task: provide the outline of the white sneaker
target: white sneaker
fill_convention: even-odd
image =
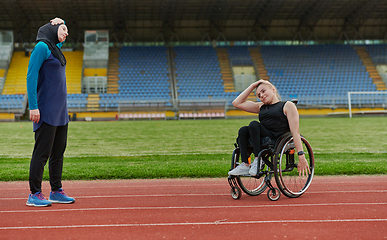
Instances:
[[[244,163],[239,164],[236,168],[235,168],[228,172],[228,175],[237,175],[235,176],[242,175],[248,175],[249,173],[249,168],[250,170],[249,166]]]
[[[257,165],[259,161],[254,159],[253,163],[250,166],[249,174],[252,176],[256,176],[257,174]],[[265,163],[264,162],[261,158],[260,161],[260,170],[261,172],[264,168]]]

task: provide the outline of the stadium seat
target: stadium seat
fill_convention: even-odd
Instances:
[[[310,46],[261,46],[262,57],[271,81],[277,88],[283,100],[290,100],[296,96],[301,104],[315,97],[323,97],[342,98],[342,101],[346,102],[346,95],[348,91],[376,91],[376,87],[373,83],[365,67],[357,54],[356,50],[351,45],[314,45]]]

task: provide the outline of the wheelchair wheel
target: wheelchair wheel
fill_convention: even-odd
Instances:
[[[238,187],[232,187],[231,190],[231,194],[232,198],[236,200],[241,198],[242,193],[241,192],[240,188]]]
[[[276,155],[274,160],[274,164],[277,168],[274,172],[275,178],[277,185],[282,193],[288,197],[293,198],[299,197],[307,190],[311,183],[314,175],[314,157],[312,149],[308,141],[301,135],[301,141],[305,152],[305,156],[308,162],[311,174],[306,177],[299,177],[298,169],[297,168],[298,162],[298,158],[295,147],[293,142],[293,138],[291,134],[284,137],[278,145],[276,151]]]
[[[272,188],[274,189],[269,189],[269,191],[267,193],[268,198],[272,201],[276,201],[280,198],[281,194],[280,190],[277,188]]]
[[[249,175],[241,176],[243,175],[239,176],[235,176],[238,184],[243,191],[247,194],[251,196],[256,196],[260,194],[266,190],[267,186],[265,182],[265,178],[263,177],[257,178]],[[240,155],[240,149],[235,149],[233,155],[233,159],[234,167],[236,167],[236,165],[239,161]],[[270,180],[272,176],[272,174],[270,174]]]

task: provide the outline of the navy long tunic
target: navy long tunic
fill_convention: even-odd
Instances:
[[[62,66],[59,60],[54,57],[44,42],[39,42],[35,47],[30,58],[27,76],[27,87],[29,106],[30,110],[39,109],[40,113],[40,121],[37,123],[33,123],[33,131],[37,131],[43,122],[53,126],[65,126],[69,121],[67,105],[67,93],[65,69],[66,65]]]

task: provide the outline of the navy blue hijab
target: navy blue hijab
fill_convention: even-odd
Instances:
[[[55,25],[51,25],[51,23],[48,23],[39,28],[36,40],[38,42],[42,41],[42,42],[46,43],[54,57],[58,59],[61,63],[62,67],[66,65],[66,59],[62,52],[58,47],[59,46],[55,45],[59,43],[58,34],[58,29],[61,24]]]

